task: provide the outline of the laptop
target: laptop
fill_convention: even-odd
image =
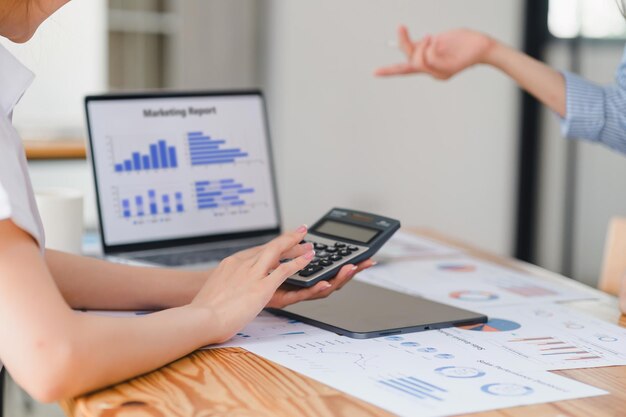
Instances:
[[[90,158],[94,176],[101,242],[105,257],[114,261],[196,269],[205,268],[238,251],[267,242],[280,233],[280,219],[265,102],[261,91],[254,90],[219,92],[178,92],[89,96],[85,98]]]

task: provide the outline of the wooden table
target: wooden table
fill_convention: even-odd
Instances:
[[[178,417],[217,416],[344,416],[348,417],[371,416],[389,416],[390,414],[374,406],[268,361],[240,348],[226,348],[194,353],[154,372],[97,392],[85,395],[61,404],[69,417],[149,417],[174,416]],[[610,391],[610,395],[472,414],[481,417],[563,417],[568,416],[593,417],[626,415],[626,366],[560,371],[555,373]],[[595,316],[626,327],[626,318],[620,316],[616,299],[576,282],[532,265],[496,256],[442,236],[436,232],[419,230],[419,234],[461,247],[473,256],[531,273],[543,279],[587,290],[598,295],[600,300],[572,302],[568,305]]]

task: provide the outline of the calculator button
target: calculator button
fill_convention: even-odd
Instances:
[[[335,254],[330,257],[330,260],[334,261],[338,261],[342,259],[343,257],[339,255]]]
[[[351,251],[343,249],[338,252],[339,255],[344,256],[349,256],[351,253]]]
[[[333,264],[333,262],[329,260],[325,259],[319,262],[319,265],[324,266],[329,266]]]
[[[320,266],[308,266],[301,271],[300,271],[299,275],[303,277],[308,277],[324,269]]]
[[[345,248],[346,246],[346,244],[338,242],[334,244],[335,247],[340,248]]]
[[[316,257],[313,258],[311,262],[312,263],[316,263],[322,260],[322,258],[316,256]]]
[[[351,251],[357,251],[358,249],[358,247],[356,246],[351,245],[347,248]]]
[[[318,251],[320,252],[316,252],[316,257],[321,258],[326,258],[331,255],[327,252],[325,251]]]
[[[334,247],[328,247],[327,249],[326,247],[326,252],[330,253],[334,253],[337,252],[338,249]]]
[[[320,243],[315,243],[314,245],[314,249],[319,250],[326,249],[328,246],[324,244]]]

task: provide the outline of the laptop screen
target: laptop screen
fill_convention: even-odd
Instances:
[[[88,97],[86,101],[91,149],[104,247],[234,234],[275,229],[279,227],[279,221],[264,104],[261,93],[248,93],[216,95],[102,96]]]

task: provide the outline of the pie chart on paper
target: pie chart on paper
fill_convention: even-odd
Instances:
[[[484,291],[466,290],[461,291],[455,291],[450,293],[449,297],[463,301],[478,302],[492,301],[497,299],[500,297],[496,294],[491,292]]]
[[[485,332],[503,332],[517,330],[522,326],[520,324],[513,321],[506,320],[502,319],[494,318],[487,321],[489,322],[465,326],[459,326],[458,328],[465,330]]]

